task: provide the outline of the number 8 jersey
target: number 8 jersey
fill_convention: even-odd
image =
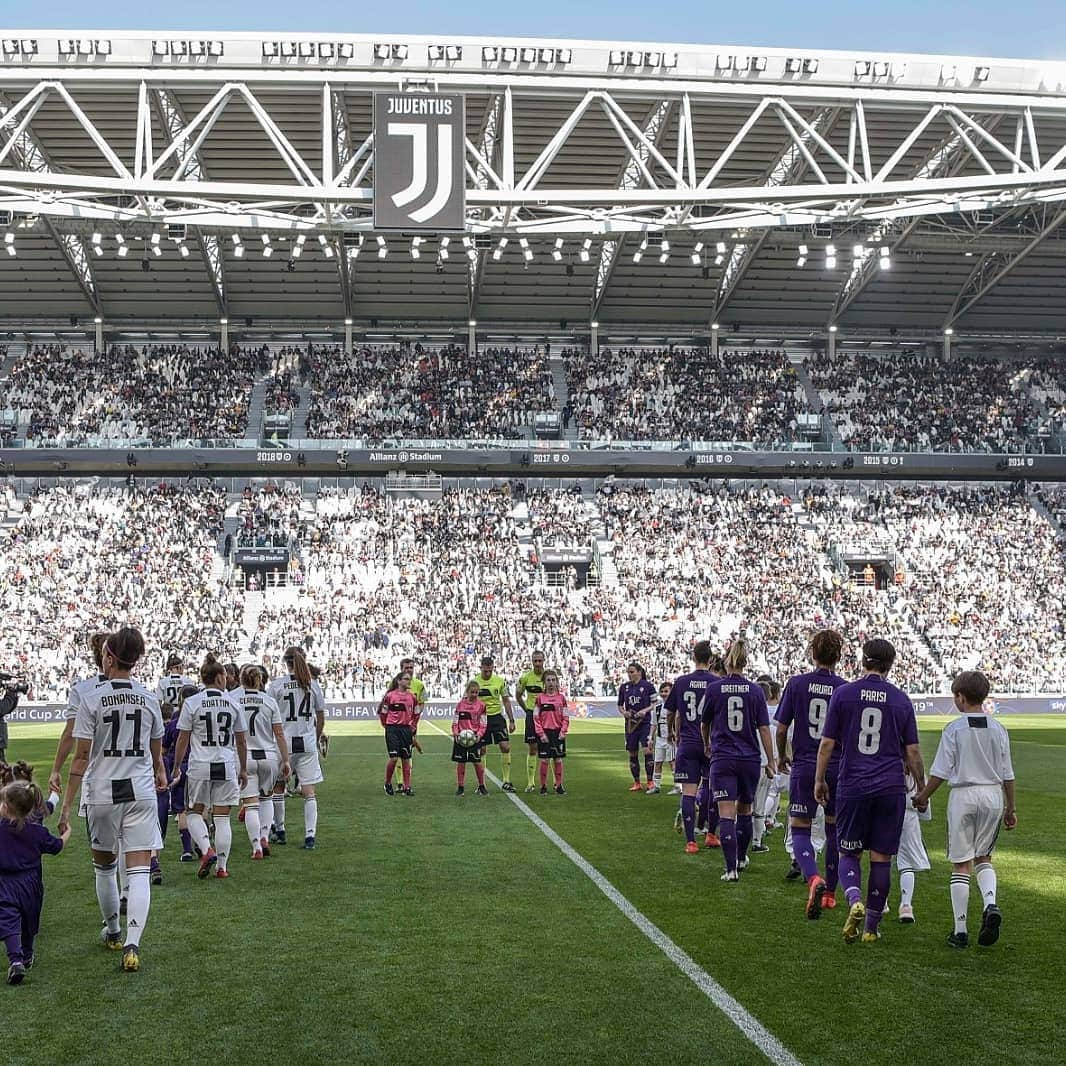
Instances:
[[[227,694],[218,689],[209,688],[195,694],[184,702],[178,720],[178,730],[190,732],[190,748],[188,776],[190,780],[237,780],[237,769],[235,745],[237,732],[247,732],[247,726],[242,711]]]
[[[830,701],[822,737],[834,740],[841,751],[836,801],[886,794],[905,794],[904,769],[904,748],[919,743],[915,713],[911,700],[903,691],[877,674],[871,674],[859,680],[838,686]]]
[[[311,679],[309,689],[304,689],[293,675],[275,678],[267,687],[267,694],[276,701],[281,711],[283,727],[292,755],[317,752],[317,738],[316,719],[318,714],[325,712],[325,701],[322,689],[317,681]]]
[[[159,703],[149,691],[134,680],[105,680],[99,682],[90,690],[82,692],[73,730],[73,737],[91,741],[89,763],[82,785],[82,802],[87,805],[112,804],[155,799],[155,785],[150,741],[162,739],[163,725]]]

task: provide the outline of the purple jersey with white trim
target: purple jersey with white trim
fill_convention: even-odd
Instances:
[[[643,720],[647,720],[650,715],[650,708],[654,705],[656,698],[656,690],[654,685],[645,678],[635,683],[625,682],[620,686],[618,694],[618,705],[621,711],[627,715],[631,715],[643,709],[649,709]]]
[[[786,726],[795,722],[791,740],[793,765],[814,768],[825,724],[830,700],[836,689],[845,684],[845,680],[825,667],[810,672],[794,676],[786,683],[774,720]],[[835,766],[839,760],[840,747],[836,746],[830,763]]]
[[[732,674],[718,680],[711,689],[702,720],[711,724],[711,743],[712,761],[722,757],[745,758],[758,758],[760,750],[758,727],[769,726],[769,713],[765,694],[761,686],[738,674]]]
[[[910,699],[902,690],[878,675],[872,674],[859,680],[839,686],[831,698],[822,737],[834,740],[842,752],[836,794],[837,801],[866,796],[906,792],[904,777],[904,748],[919,742],[915,713]]]
[[[697,670],[691,673],[679,676],[674,682],[673,687],[666,701],[666,710],[675,712],[677,716],[677,736],[679,746],[697,748],[702,751],[704,747],[700,726],[710,689],[720,679],[714,673],[704,670]]]

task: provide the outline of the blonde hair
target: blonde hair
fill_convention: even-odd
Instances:
[[[748,662],[748,642],[743,639],[736,639],[727,650],[724,660],[724,669],[730,673],[742,673]]]

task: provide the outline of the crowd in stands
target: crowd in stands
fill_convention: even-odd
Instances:
[[[86,639],[94,631],[129,624],[142,629],[149,649],[138,674],[153,681],[161,675],[167,653],[180,654],[195,664],[209,649],[228,659],[235,654],[239,641],[243,606],[240,596],[214,577],[218,538],[225,506],[225,490],[213,485],[160,485],[150,488],[108,488],[68,482],[7,504],[22,520],[0,533],[0,669],[28,676],[34,699],[64,699],[71,682],[95,673]]]
[[[960,354],[946,360],[942,354],[908,351],[878,353],[839,351],[831,358],[827,352],[811,356],[805,365],[845,446],[861,450],[961,452],[1022,450],[1026,439],[1036,433],[1039,412],[1035,400],[1027,393],[1025,368],[990,357]]]
[[[768,446],[800,440],[796,415],[808,410],[802,387],[797,382],[795,372],[784,351],[721,350],[716,357],[708,348],[601,348],[597,355],[563,352],[567,367],[569,398],[581,437],[606,440],[655,440],[742,441]]]
[[[185,344],[112,346],[104,356],[97,355],[90,346],[55,344],[36,345],[15,363],[6,382],[0,384],[0,410],[12,409],[29,442],[41,446],[82,446],[110,439],[158,445],[205,439],[240,439],[245,433],[256,351],[234,347],[227,355],[217,349],[194,347]]]
[[[1066,585],[1063,536],[1048,515],[1011,487],[810,488],[794,498],[783,485],[694,484],[653,490],[610,480],[598,490],[591,515],[579,493],[497,484],[494,488],[451,489],[435,500],[395,496],[370,483],[301,499],[294,486],[269,484],[244,493],[235,510],[248,543],[284,543],[293,550],[294,581],[266,595],[256,631],[245,633],[245,595],[222,582],[216,552],[226,504],[224,489],[205,484],[120,488],[65,483],[19,499],[8,484],[0,498],[0,518],[20,520],[0,533],[0,668],[29,674],[36,698],[61,699],[71,678],[91,673],[84,637],[90,630],[127,621],[144,627],[150,648],[144,676],[158,674],[164,654],[175,652],[195,661],[208,648],[228,658],[240,653],[276,665],[285,646],[300,643],[321,669],[330,699],[373,699],[385,689],[403,655],[415,655],[431,696],[455,697],[486,651],[494,652],[500,674],[517,678],[535,647],[545,651],[571,693],[615,692],[631,659],[641,661],[655,681],[684,671],[694,637],[707,636],[722,646],[740,635],[752,641],[752,670],[781,678],[804,668],[807,637],[817,628],[834,625],[847,636],[842,674],[858,674],[857,650],[866,636],[886,636],[898,647],[893,679],[914,693],[943,691],[958,669],[984,669],[999,691],[1058,691],[1066,674]],[[592,531],[604,537],[617,579],[588,588],[579,578],[551,588],[543,582],[529,529],[537,525],[559,543],[586,544]],[[838,563],[836,553],[846,543],[887,561],[889,578],[871,585]],[[1040,497],[1052,515],[1066,510],[1066,493],[1050,487]]]
[[[474,356],[455,344],[432,349],[418,344],[358,347],[348,357],[339,346],[312,346],[304,368],[303,382],[311,386],[307,427],[308,437],[324,439],[364,439],[373,444],[388,439],[494,438],[515,439],[528,435],[537,414],[555,408],[554,387],[546,353],[540,348],[480,348]]]

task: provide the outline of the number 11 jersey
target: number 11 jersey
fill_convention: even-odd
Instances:
[[[129,680],[102,680],[89,691],[82,691],[73,731],[73,737],[91,741],[89,764],[82,783],[82,803],[87,804],[112,804],[155,799],[155,786],[150,741],[163,736],[163,723],[158,700],[138,682]]]

